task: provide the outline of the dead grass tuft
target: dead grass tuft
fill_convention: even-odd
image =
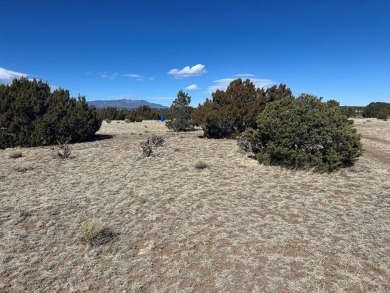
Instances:
[[[14,169],[16,172],[20,172],[23,173],[34,169],[34,167],[32,167],[30,163],[23,163],[16,165],[14,168]]]
[[[19,158],[23,156],[22,152],[19,150],[14,150],[16,151],[12,151],[9,156],[11,158],[15,159]]]
[[[71,154],[71,149],[68,143],[62,143],[58,142],[58,148],[57,157],[63,159],[69,159]]]
[[[104,226],[102,220],[95,218],[93,218],[82,222],[79,234],[79,238],[82,242],[90,244],[92,246],[101,245],[107,243],[113,239],[114,235],[112,230]]]

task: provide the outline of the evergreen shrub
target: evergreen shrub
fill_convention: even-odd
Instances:
[[[258,116],[256,129],[247,129],[246,135],[251,144],[251,148],[259,162],[268,165],[277,165],[297,169],[313,169],[320,172],[331,172],[343,167],[347,167],[354,164],[363,151],[360,136],[353,127],[353,121],[348,120],[338,105],[323,103],[320,98],[310,95],[304,94],[297,98],[284,99],[268,104],[263,112]]]
[[[173,102],[170,108],[170,114],[173,118],[165,123],[166,126],[176,132],[181,131],[186,131],[194,129],[191,118],[191,114],[193,110],[191,106],[190,107],[191,98],[188,94],[180,90],[177,95],[177,98]]]
[[[34,146],[56,144],[58,141],[71,143],[85,141],[91,139],[99,129],[102,121],[98,117],[96,109],[92,106],[88,105],[84,97],[70,98],[68,90],[60,89],[51,92],[48,84],[40,81],[21,78],[19,79],[14,79],[11,85],[0,85],[0,148],[5,148],[19,146],[27,147]]]
[[[219,90],[212,93],[212,100],[207,99],[203,105],[199,105],[198,108],[193,111],[192,116],[195,125],[202,127],[205,136],[209,138],[228,138],[235,137],[244,132],[247,127],[256,128],[256,117],[263,111],[267,103],[273,102],[285,98],[292,98],[292,91],[283,84],[273,86],[265,90],[261,88],[256,88],[254,84],[248,79],[244,81],[241,79],[236,79],[231,82],[225,91]]]

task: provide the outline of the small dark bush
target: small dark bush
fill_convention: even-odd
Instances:
[[[154,135],[153,135],[149,138],[153,146],[157,148],[158,147],[160,147],[164,144],[165,140],[162,136]]]
[[[161,136],[156,135],[152,135],[146,139],[147,140],[140,143],[140,144],[143,156],[146,157],[150,157],[153,153],[153,147],[157,149],[157,148],[162,146],[163,145],[165,141],[163,137]]]
[[[57,156],[62,159],[69,159],[71,154],[71,150],[68,144],[66,143],[62,143],[58,142],[58,146],[59,150],[58,151]]]
[[[245,152],[251,152],[252,150],[251,145],[246,135],[246,133],[241,133],[243,134],[240,134],[237,140],[237,143],[240,149]]]
[[[390,116],[390,111],[386,111],[384,108],[383,110],[379,111],[376,117],[377,119],[381,119],[382,120],[387,121],[389,114]]]
[[[197,161],[195,165],[195,168],[199,170],[200,170],[204,169],[208,167],[208,164],[203,161]]]
[[[153,149],[151,143],[147,140],[145,141],[140,143],[141,149],[142,149],[142,153],[144,157],[150,157],[153,153]]]

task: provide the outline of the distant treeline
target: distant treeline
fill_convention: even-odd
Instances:
[[[169,108],[165,109],[159,109],[151,108],[148,106],[144,105],[134,109],[122,109],[111,107],[109,107],[97,110],[99,118],[103,120],[125,120],[127,119],[131,122],[140,122],[144,120],[159,120],[162,115],[168,120],[172,119],[172,114]],[[370,118],[387,119],[390,115],[390,103],[380,102],[373,102],[366,106],[341,106],[342,112],[349,117],[357,118],[359,117]],[[194,108],[190,109],[194,111]]]
[[[107,120],[124,120],[128,119],[131,122],[141,122],[144,120],[159,120],[162,115],[167,119],[172,119],[169,109],[155,109],[145,105],[144,105],[134,109],[122,109],[111,107],[104,108],[98,110],[98,115],[100,119]]]
[[[368,118],[375,118],[382,119],[386,120],[390,115],[390,103],[380,102],[373,102],[366,106],[363,111],[362,116]]]
[[[380,102],[373,102],[366,106],[343,106],[341,107],[344,113],[349,117],[355,117],[374,118],[386,120],[390,115],[390,103]]]

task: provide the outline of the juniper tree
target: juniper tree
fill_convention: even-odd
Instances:
[[[166,122],[166,125],[169,129],[173,129],[175,131],[183,131],[192,130],[193,126],[191,118],[192,107],[190,106],[191,98],[188,94],[181,90],[177,93],[177,98],[173,102],[170,108],[170,113],[173,118],[172,120]]]
[[[199,106],[192,114],[193,119],[196,125],[200,125],[203,129],[205,136],[211,138],[227,138],[235,136],[242,132],[249,127],[256,127],[256,118],[263,110],[266,104],[287,97],[292,97],[291,90],[287,88],[284,84],[278,86],[274,86],[265,90],[261,88],[256,88],[254,84],[248,79],[244,81],[241,79],[234,79],[227,88],[226,91],[218,90],[212,93],[212,100],[207,99],[204,104]]]
[[[341,108],[333,103],[323,103],[320,98],[310,95],[304,94],[297,98],[283,99],[267,105],[262,113],[258,116],[256,129],[247,129],[246,135],[251,144],[251,148],[259,162],[268,165],[278,165],[293,168],[313,169],[320,172],[325,171],[330,172],[340,168],[353,165],[362,153],[362,146],[359,133],[353,127],[353,121],[348,120],[342,112]]]
[[[46,144],[57,144],[57,141],[66,142],[78,142],[87,140],[93,137],[101,124],[101,119],[99,119],[95,108],[88,105],[84,97],[79,97],[78,99],[70,98],[69,91],[62,89],[57,89],[51,93],[49,84],[39,81],[23,78],[19,79],[14,79],[11,85],[0,85],[0,148],[4,148],[18,146],[36,146]]]

